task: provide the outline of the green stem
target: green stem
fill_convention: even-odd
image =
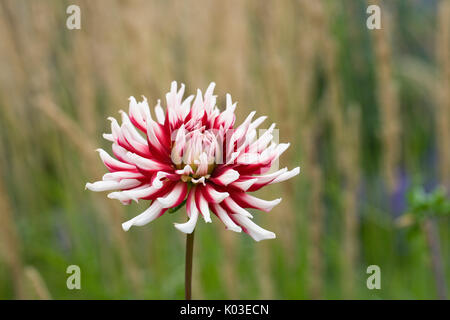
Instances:
[[[192,290],[191,292],[192,276],[192,270],[193,252],[194,238],[194,234],[195,230],[191,234],[187,234],[186,241],[186,250],[185,271],[185,299],[187,300],[191,300],[191,296]]]
[[[430,254],[431,265],[435,279],[436,286],[438,298],[442,300],[446,300],[447,295],[446,290],[446,284],[444,271],[443,260],[441,253],[437,227],[435,221],[429,218],[424,221],[424,226],[426,238]]]

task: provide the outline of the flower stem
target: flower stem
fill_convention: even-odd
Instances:
[[[194,239],[194,235],[195,229],[191,234],[187,234],[186,241],[186,250],[185,271],[185,300],[191,300],[191,296],[192,290],[191,292],[192,276],[192,271],[193,251]]]
[[[424,221],[424,227],[427,243],[429,248],[431,264],[436,284],[437,293],[440,300],[446,300],[447,293],[446,292],[446,286],[442,254],[441,256],[441,252],[438,234],[438,230],[435,221],[430,218]]]

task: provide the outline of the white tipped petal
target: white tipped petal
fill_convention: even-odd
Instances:
[[[165,120],[165,117],[164,112],[160,104],[160,100],[158,100],[158,102],[154,109],[155,111],[156,116],[158,123],[163,124],[164,124]]]
[[[248,194],[244,193],[241,197],[243,201],[244,201],[252,207],[257,208],[255,209],[261,210],[267,212],[271,211],[273,207],[274,207],[280,203],[282,199],[280,198],[270,201],[261,199]]]
[[[128,201],[132,200],[136,202],[138,202],[139,199],[151,196],[153,194],[159,191],[159,189],[153,187],[148,184],[136,188],[119,192],[113,192],[108,194],[107,197],[111,199],[116,199],[122,201]]]
[[[227,229],[231,230],[235,232],[241,232],[242,230],[242,228],[236,224],[234,222],[229,216],[225,210],[220,205],[216,204],[213,204],[214,208],[220,220],[223,222]]]
[[[142,213],[141,214],[126,222],[122,224],[122,227],[124,231],[128,231],[131,227],[132,226],[141,226],[146,224],[152,221],[158,217],[162,210],[162,205],[158,201],[154,201],[150,207]]]
[[[219,192],[213,187],[209,185],[207,185],[205,192],[207,192],[208,196],[215,202],[213,203],[218,203],[222,202],[225,198],[229,197],[229,193],[227,192]]]
[[[297,167],[289,171],[282,174],[273,180],[270,184],[275,183],[281,182],[289,179],[299,174],[300,172],[300,167]]]
[[[95,151],[99,152],[100,157],[103,162],[104,162],[106,166],[111,167],[115,169],[128,170],[134,170],[135,166],[122,162],[116,159],[111,156],[105,151],[102,149],[98,149]]]
[[[206,223],[211,223],[212,221],[210,215],[210,213],[208,203],[201,193],[198,192],[198,196],[197,201],[199,201],[198,206]]]
[[[115,141],[113,135],[111,134],[103,133],[103,135],[102,135],[104,139],[110,141],[110,142],[114,142]]]
[[[168,173],[166,172],[158,171],[156,177],[153,181],[152,186],[158,189],[160,189],[163,185],[162,181],[166,176],[167,178]]]
[[[136,154],[131,152],[127,152],[127,157],[132,160],[132,162],[136,164],[138,166],[146,170],[152,170],[154,171],[166,169],[167,165],[161,163],[147,158],[142,157]]]
[[[85,187],[90,190],[93,191],[99,192],[104,191],[108,191],[118,189],[123,189],[132,188],[137,186],[142,183],[138,180],[132,179],[124,179],[120,181],[121,182],[111,180],[105,181],[99,181],[92,183],[87,183]]]
[[[232,212],[232,213],[239,214],[251,218],[253,217],[248,211],[241,207],[230,197],[228,197],[222,202],[224,203],[229,207]]]
[[[174,223],[174,227],[178,229],[180,231],[187,234],[191,234],[195,228],[196,224],[197,224],[198,216],[199,214],[197,209],[194,209],[191,214],[191,216],[187,222],[185,223]]]
[[[156,198],[158,202],[160,202],[163,208],[168,208],[176,206],[178,202],[182,201],[182,197],[184,199],[187,189],[187,184],[183,182],[179,182],[170,192],[163,197]]]
[[[175,228],[176,228],[182,232],[189,234],[193,232],[197,223],[199,213],[195,203],[195,195],[194,197],[195,190],[193,189],[190,193],[187,200],[186,207],[189,216],[189,220],[187,222],[183,223],[174,223]]]
[[[259,241],[267,239],[272,239],[276,238],[276,234],[263,228],[257,225],[251,220],[247,217],[238,214],[233,216],[233,217],[239,224],[245,228],[247,232],[255,241]]]
[[[221,174],[217,177],[213,178],[213,180],[215,180],[220,184],[226,186],[239,178],[239,172],[235,170],[231,169],[227,169]]]
[[[236,181],[231,184],[231,185],[236,187],[243,191],[247,191],[254,183],[258,181],[258,179],[256,178],[252,179],[250,179],[242,181]]]
[[[135,179],[146,178],[139,172],[120,171],[116,171],[118,172],[107,173],[102,177],[103,181],[111,180],[116,181],[120,181],[124,179]]]

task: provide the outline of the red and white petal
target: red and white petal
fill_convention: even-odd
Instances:
[[[188,189],[187,184],[183,182],[178,182],[175,186],[170,192],[163,197],[161,197],[157,198],[157,201],[161,203],[163,208],[170,208],[175,207],[181,204],[186,197]]]
[[[165,117],[164,112],[160,104],[161,102],[158,98],[157,104],[154,109],[155,111],[156,118],[158,122],[158,123],[163,125],[165,121]]]
[[[197,176],[205,176],[208,172],[208,164],[209,166],[207,154],[204,152],[202,152],[199,157],[198,160],[194,160],[194,163],[198,165],[198,167],[196,173]]]
[[[147,199],[152,197],[152,195],[155,195],[161,191],[161,188],[156,188],[152,186],[149,184],[145,184],[143,185],[132,189],[119,192],[114,192],[107,194],[108,198],[112,199],[116,199],[122,201],[129,201],[134,200],[132,201],[138,202],[139,199]]]
[[[286,172],[287,172],[287,168],[284,168],[269,174],[257,176],[241,176],[240,180],[241,179],[257,179],[257,181],[247,190],[246,191],[252,192],[258,190],[263,187],[271,183],[272,183],[272,181]]]
[[[129,99],[129,113],[131,122],[142,131],[145,132],[146,130],[146,124],[143,117],[139,105],[138,107],[138,103],[136,100],[132,95]]]
[[[192,188],[188,196],[186,204],[186,208],[189,219],[187,222],[183,223],[174,223],[175,228],[176,228],[182,232],[189,234],[191,234],[194,230],[198,220],[199,212],[196,205],[195,200],[195,188]]]
[[[230,217],[224,208],[223,208],[218,204],[212,204],[212,209],[223,223],[226,227],[226,229],[231,230],[235,232],[241,232],[242,228],[235,223]]]
[[[300,167],[296,167],[296,168],[282,174],[270,182],[270,184],[275,183],[281,182],[289,179],[299,174],[300,172]]]
[[[124,231],[128,231],[131,227],[132,226],[142,226],[152,221],[158,217],[161,213],[163,210],[162,204],[158,201],[154,201],[151,206],[142,213],[139,215],[122,224],[122,227]]]
[[[221,205],[225,208],[228,212],[236,214],[240,214],[247,217],[252,218],[253,216],[246,210],[237,204],[232,198],[233,197],[229,197],[225,199],[224,200]]]
[[[219,174],[211,178],[210,180],[215,183],[222,186],[226,186],[239,178],[239,172],[235,170],[230,168],[227,168],[223,170]]]
[[[236,203],[245,208],[252,208],[260,210],[267,212],[271,211],[273,207],[274,207],[280,203],[282,199],[280,198],[270,201],[265,200],[255,197],[244,192],[237,192],[232,194],[233,199],[237,202]]]
[[[115,118],[111,117],[106,118],[111,121],[111,133],[115,141],[119,141],[118,140],[121,135],[121,131],[120,126]]]
[[[135,140],[141,144],[147,145],[147,140],[142,137],[133,125],[130,120],[127,114],[127,113],[120,109],[119,113],[121,114],[122,120],[122,124],[121,128],[123,133],[126,130],[130,137],[134,140]]]
[[[244,231],[245,232],[249,234],[255,241],[259,241],[267,239],[272,239],[276,238],[276,234],[263,228],[255,224],[252,220],[245,216],[238,214],[232,216],[235,221],[240,225],[243,227]]]
[[[142,183],[138,180],[134,179],[124,179],[120,181],[109,180],[107,181],[99,181],[92,183],[87,183],[85,187],[90,190],[93,191],[97,192],[114,190],[121,189],[127,189],[135,187],[141,184]]]
[[[117,172],[107,173],[102,177],[103,182],[104,181],[110,180],[119,181],[125,179],[145,179],[146,177],[139,172],[127,171],[115,171]]]
[[[132,171],[137,169],[135,166],[118,160],[109,155],[107,152],[102,149],[96,149],[99,153],[101,159],[107,168],[111,170],[112,171],[123,171],[128,170]]]
[[[235,181],[229,185],[235,187],[245,192],[246,191],[255,184],[258,180],[257,178],[243,179],[241,179],[242,177],[241,178],[236,181]]]
[[[128,152],[127,155],[130,160],[138,167],[148,171],[170,170],[172,170],[172,169],[168,164],[157,161],[147,158],[145,158],[141,156],[131,152]]]
[[[204,197],[199,187],[197,187],[197,190],[195,194],[195,201],[198,209],[201,213],[206,223],[211,223],[212,221],[210,215],[209,206],[207,201]]]
[[[175,181],[179,180],[179,175],[174,173],[166,172],[162,171],[158,171],[154,176],[151,183],[152,183],[152,186],[156,188],[160,188],[163,186],[164,180],[168,180]]]
[[[211,184],[206,184],[206,185],[203,189],[202,187],[203,194],[206,199],[209,203],[218,203],[222,202],[225,198],[229,197],[229,193],[227,192],[220,192],[215,189]]]

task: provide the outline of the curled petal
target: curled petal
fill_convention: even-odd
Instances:
[[[131,227],[132,226],[142,226],[152,221],[158,217],[161,213],[163,209],[162,205],[159,201],[154,201],[151,206],[142,213],[141,214],[122,224],[122,227],[124,231],[128,231]]]
[[[205,188],[203,188],[203,194],[206,199],[209,203],[218,203],[222,202],[225,198],[229,197],[229,193],[227,192],[221,192],[217,191],[214,187],[209,184],[206,184]]]
[[[276,238],[276,234],[263,228],[255,224],[252,220],[245,216],[238,214],[235,215],[233,215],[233,219],[240,225],[243,227],[244,231],[245,232],[249,234],[255,241],[259,241],[267,239],[272,239]]]
[[[198,218],[199,212],[195,203],[195,188],[194,188],[190,191],[186,204],[186,208],[189,219],[187,222],[183,223],[174,223],[175,228],[176,228],[182,232],[189,234],[193,232],[195,228]]]
[[[175,186],[172,191],[167,194],[163,197],[161,197],[157,198],[157,201],[161,203],[163,208],[170,208],[175,207],[181,204],[185,198],[187,193],[188,187],[187,189],[187,184],[183,182],[178,182]]]

